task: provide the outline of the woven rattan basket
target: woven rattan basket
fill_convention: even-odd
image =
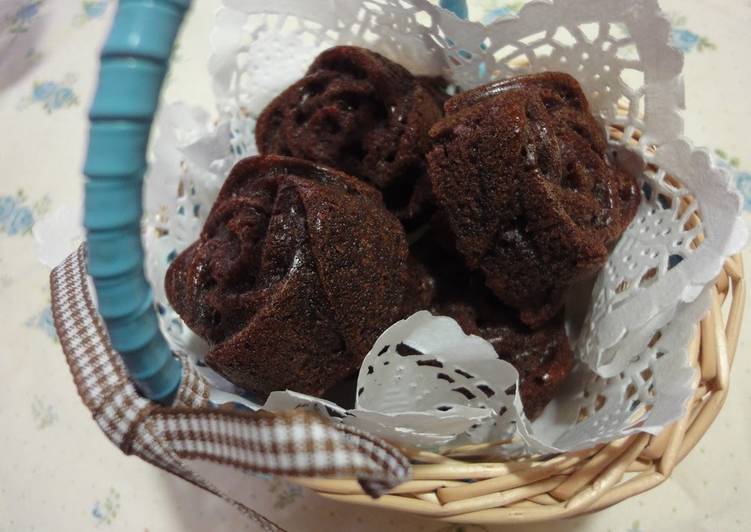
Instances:
[[[742,257],[738,255],[727,260],[713,290],[711,308],[690,345],[691,363],[698,369],[695,393],[685,416],[656,436],[638,434],[581,452],[567,453],[545,459],[527,459],[508,462],[466,461],[423,452],[413,454],[413,480],[404,483],[378,499],[373,499],[363,493],[356,481],[294,478],[294,482],[317,491],[325,497],[351,503],[404,511],[457,523],[488,524],[503,524],[557,520],[600,510],[655,487],[667,479],[673,470],[695,446],[714,421],[727,397],[730,372],[736,352],[745,303],[745,284]]]
[[[599,510],[652,488],[667,479],[711,425],[727,397],[730,371],[737,348],[745,301],[745,285],[740,255],[727,259],[711,293],[711,308],[690,345],[691,363],[698,369],[694,395],[685,415],[657,436],[640,433],[591,449],[549,457],[490,462],[405,450],[413,464],[412,478],[376,500],[365,494],[357,480],[294,477],[293,481],[333,500],[396,510],[458,523],[498,524],[556,520]],[[122,352],[131,376],[147,398],[164,403],[170,402],[180,379],[180,366],[156,328],[148,286],[140,269],[135,276],[118,274],[133,271],[133,261],[144,263],[138,223],[141,214],[140,179],[144,170],[146,141],[173,41],[189,0],[122,0],[116,21],[103,52],[99,88],[91,110],[92,127],[86,174],[98,178],[87,183],[86,222],[88,233],[89,267],[97,291],[100,313],[108,328],[114,349]],[[132,339],[143,331],[151,335],[134,350]]]

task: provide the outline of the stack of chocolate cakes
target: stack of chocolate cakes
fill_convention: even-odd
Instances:
[[[563,327],[563,300],[569,288],[596,273],[636,212],[641,197],[635,180],[608,161],[604,131],[589,112],[587,99],[575,79],[563,73],[542,73],[495,82],[449,97],[443,80],[417,77],[387,58],[362,48],[343,46],[326,50],[315,59],[305,76],[274,99],[260,115],[255,132],[260,155],[238,162],[224,184],[198,240],[172,262],[165,283],[170,302],[188,326],[210,344],[206,363],[237,385],[257,394],[287,389],[319,396],[355,374],[377,337],[393,323],[423,308],[455,319],[466,333],[487,338],[500,357],[519,369],[521,395],[528,417],[538,416],[573,367],[573,354]]]

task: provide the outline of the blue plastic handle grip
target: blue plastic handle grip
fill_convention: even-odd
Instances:
[[[440,0],[440,6],[451,11],[459,17],[459,18],[466,19],[468,18],[468,9],[466,0]]]
[[[142,181],[146,166],[146,152],[151,125],[176,35],[191,0],[121,0],[109,35],[102,50],[98,85],[90,111],[89,145],[84,170],[86,176],[84,222],[87,232],[89,272],[93,278],[100,312],[109,333],[112,345],[121,355],[130,374],[143,396],[156,401],[170,404],[179,386],[182,370],[179,360],[174,357],[159,329],[151,291],[143,271],[144,256],[140,238],[140,224],[142,213]]]

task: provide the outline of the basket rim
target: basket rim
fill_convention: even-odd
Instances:
[[[697,370],[693,385],[694,393],[685,415],[658,434],[638,433],[587,450],[519,460],[473,462],[428,452],[408,452],[413,465],[413,477],[376,500],[365,494],[355,479],[321,479],[290,477],[291,482],[314,491],[325,498],[356,505],[395,510],[454,523],[492,525],[544,522],[595,512],[654,488],[669,478],[673,470],[691,451],[713,423],[724,403],[729,389],[729,376],[737,349],[745,306],[745,284],[743,259],[740,253],[727,259],[712,288],[710,307],[689,345],[690,364]]]

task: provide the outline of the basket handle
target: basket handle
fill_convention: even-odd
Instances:
[[[439,5],[441,7],[451,11],[458,17],[464,19],[468,19],[468,9],[466,0],[440,0]]]
[[[88,267],[97,295],[99,312],[108,330],[112,346],[120,353],[130,375],[143,395],[154,401],[170,403],[179,386],[182,373],[181,363],[172,353],[160,330],[150,287],[144,275],[144,253],[141,241],[142,191],[143,177],[146,170],[146,154],[150,130],[177,31],[190,4],[190,0],[120,0],[113,24],[100,56],[100,68],[98,84],[89,115],[90,125],[88,150],[84,168],[86,178],[84,216],[88,248]],[[462,17],[467,17],[466,0],[441,0],[441,5]]]
[[[151,290],[144,274],[144,255],[141,241],[142,185],[146,166],[146,152],[150,130],[175,37],[191,0],[120,0],[112,27],[102,50],[98,84],[89,115],[90,127],[87,157],[84,166],[85,184],[84,224],[87,234],[88,266],[98,299],[98,308],[108,330],[112,345],[121,355],[130,375],[143,395],[153,400],[169,404],[178,388],[182,372],[180,361],[174,357],[159,328]]]

